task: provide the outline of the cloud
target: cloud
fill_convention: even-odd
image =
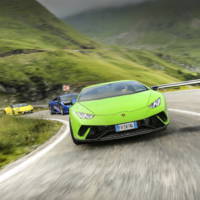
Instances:
[[[144,0],[37,0],[46,7],[52,12],[59,17],[69,16],[83,11],[95,8],[107,7],[112,6],[117,6],[124,5],[130,3],[136,3],[146,1]]]

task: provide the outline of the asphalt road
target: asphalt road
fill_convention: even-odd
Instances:
[[[44,156],[22,171],[0,184],[0,200],[7,200],[83,200],[128,200],[132,199],[137,200],[200,200],[200,117],[193,115],[174,112],[170,112],[171,124],[167,130],[163,132],[140,136],[130,139],[101,144],[85,145],[77,146],[73,144],[69,135],[59,144]],[[200,113],[200,90],[175,92],[166,94],[170,109],[171,108],[186,110]],[[45,112],[41,112],[39,117],[51,117]],[[66,119],[66,117],[58,116],[58,118]]]

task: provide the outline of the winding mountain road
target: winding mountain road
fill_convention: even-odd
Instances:
[[[137,200],[196,200],[200,199],[200,100],[200,90],[192,90],[188,91],[183,91],[166,93],[166,95],[170,110],[171,124],[166,131],[135,137],[131,139],[98,144],[84,145],[77,146],[73,144],[69,135],[67,135],[51,149],[22,170],[0,183],[0,199],[4,200],[101,200],[107,199],[108,200],[128,200],[132,199]],[[49,116],[47,112],[42,112],[35,114],[38,117],[66,119],[66,116]],[[10,168],[0,172],[0,177],[5,173],[9,173]]]

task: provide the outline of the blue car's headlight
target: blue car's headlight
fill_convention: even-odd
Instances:
[[[78,112],[75,113],[80,117],[78,118],[85,119],[90,119],[94,118],[95,115],[86,113]]]
[[[151,104],[150,103],[150,108],[155,108],[159,106],[160,106],[161,102],[161,98],[158,98],[158,99]]]

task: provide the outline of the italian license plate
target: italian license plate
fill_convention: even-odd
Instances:
[[[139,128],[138,127],[138,123],[136,122],[132,122],[123,124],[115,125],[115,130],[116,132],[120,132],[130,130]]]

